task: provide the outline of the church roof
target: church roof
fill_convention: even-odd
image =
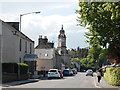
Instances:
[[[63,28],[63,25],[62,25],[59,36],[57,37],[62,38],[60,37],[66,38],[65,32]]]

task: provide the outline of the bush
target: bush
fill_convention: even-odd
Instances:
[[[115,67],[117,68],[113,67],[109,67],[111,68],[106,68],[106,72],[104,73],[104,77],[107,83],[114,86],[120,86],[120,67]]]
[[[28,65],[24,63],[17,63],[20,67],[20,74],[27,74],[28,72]]]
[[[20,74],[27,74],[28,72],[28,65],[23,63],[18,63],[16,64],[20,65]]]
[[[11,73],[18,73],[18,64],[20,67],[20,74],[27,74],[28,72],[28,65],[23,63],[2,63],[2,72]]]

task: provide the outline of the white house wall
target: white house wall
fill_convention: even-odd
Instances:
[[[36,70],[39,71],[44,70],[48,71],[48,70],[53,68],[54,64],[53,66],[53,60],[47,59],[43,59],[45,60],[38,59],[37,62],[37,66]]]
[[[39,55],[38,56],[37,63],[37,69],[36,67],[37,71],[45,70],[48,71],[50,69],[54,68],[55,64],[56,64],[55,61],[55,53],[53,48],[51,49],[35,49],[35,54]]]
[[[1,44],[0,42],[0,47],[2,46],[1,50],[2,54],[1,52],[2,57],[0,58],[2,58],[2,62],[17,62],[21,63],[23,62],[23,58],[25,54],[30,54],[30,44],[31,42],[32,49],[31,54],[35,53],[34,52],[34,42],[25,37],[23,34],[21,34],[15,29],[11,26],[5,23],[2,23],[2,35],[0,36],[0,40]],[[22,42],[21,50],[20,52],[19,48],[20,50],[20,37]],[[25,46],[26,48],[25,43],[26,41],[27,43],[27,52],[25,52]],[[14,36],[13,34],[16,30],[17,32]],[[21,57],[21,61],[20,59]]]

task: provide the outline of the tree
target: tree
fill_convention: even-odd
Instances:
[[[68,52],[71,56],[73,58],[77,58],[81,59],[86,57],[88,54],[88,49],[86,48],[81,48],[77,47],[79,48],[75,49],[68,50]]]
[[[75,11],[77,12],[76,13],[80,14],[80,15],[77,20],[79,23],[79,25],[86,27],[90,30],[88,31],[90,32],[86,33],[86,36],[88,39],[89,44],[93,47],[96,47],[98,44],[102,46],[103,47],[108,48],[108,55],[114,57],[118,59],[116,59],[119,63],[120,61],[120,2],[90,2],[92,3],[84,2],[79,2],[79,5],[80,9]]]

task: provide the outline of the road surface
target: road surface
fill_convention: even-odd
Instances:
[[[85,76],[85,73],[78,73],[77,75],[73,76],[64,77],[63,79],[52,79],[48,80],[48,79],[38,81],[38,82],[24,84],[15,86],[11,86],[7,88],[96,88],[95,85],[94,77],[90,76]]]

